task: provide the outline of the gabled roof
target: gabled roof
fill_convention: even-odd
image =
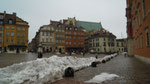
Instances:
[[[91,30],[95,30],[96,31],[100,29],[101,27],[102,29],[102,27],[101,23],[96,22],[92,22],[82,21],[76,21],[77,28],[78,27],[80,27],[85,28],[85,29],[90,31]]]
[[[95,38],[96,37],[105,37],[116,38],[116,36],[103,28],[100,29],[94,33],[91,37]]]

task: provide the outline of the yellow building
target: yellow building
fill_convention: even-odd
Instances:
[[[12,53],[16,53],[27,52],[28,50],[28,30],[29,26],[27,22],[16,16],[16,13],[10,14],[6,14],[6,12],[2,13],[0,13],[0,27],[1,27],[3,32],[2,35],[2,44],[0,44],[2,49],[2,52]],[[1,40],[1,36],[0,38]]]

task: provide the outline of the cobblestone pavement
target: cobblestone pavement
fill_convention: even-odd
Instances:
[[[90,67],[83,70],[79,71],[75,73],[75,77],[71,79],[72,80],[82,81],[86,81],[94,77],[94,76],[104,72],[112,74],[116,74],[120,76],[120,77],[116,79],[111,81],[107,81],[101,84],[150,84],[150,64],[145,64],[147,63],[142,62],[134,57],[125,57],[120,55],[109,61],[104,64],[99,64],[98,67],[94,68]],[[77,83],[71,83],[74,82],[69,79],[68,80],[67,84],[68,84],[69,84],[69,80],[70,82],[70,84],[76,84]],[[66,82],[64,81],[60,82],[62,83],[54,83],[57,84],[66,84],[62,82]],[[67,80],[65,79],[64,79],[62,80]]]

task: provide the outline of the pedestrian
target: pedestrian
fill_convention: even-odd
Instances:
[[[41,52],[38,53],[38,58],[42,58],[43,56]]]
[[[98,54],[97,53],[95,57],[96,57],[97,60],[98,58]]]
[[[85,51],[83,51],[83,58],[85,55]]]
[[[70,57],[72,53],[70,50]]]

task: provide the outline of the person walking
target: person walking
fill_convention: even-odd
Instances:
[[[83,51],[83,58],[85,55],[85,51]]]
[[[98,54],[97,53],[95,57],[96,57],[97,60],[98,58]]]

